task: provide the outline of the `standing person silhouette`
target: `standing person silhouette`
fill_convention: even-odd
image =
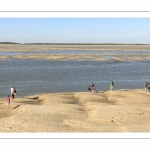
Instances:
[[[110,86],[110,91],[113,91],[114,87],[114,83],[115,82],[111,81]]]
[[[89,85],[88,90],[90,93],[92,90],[92,89],[91,85]]]
[[[17,90],[15,86],[13,91],[14,97],[14,102],[15,102]]]
[[[144,85],[145,85],[145,91],[148,91],[148,83],[146,81]]]
[[[95,84],[93,82],[92,87],[92,92],[95,92],[96,88]]]
[[[10,90],[11,90],[11,95],[13,103],[14,101],[14,87],[12,86]]]
[[[11,109],[10,100],[9,94],[6,99],[6,101],[8,105],[8,109]]]

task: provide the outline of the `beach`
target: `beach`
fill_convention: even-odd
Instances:
[[[38,95],[34,95],[23,97],[16,98],[16,102],[11,102],[11,110],[7,110],[7,105],[4,99],[0,98],[0,132],[18,132],[22,133],[27,132],[40,132],[44,133],[51,132],[99,132],[150,132],[150,110],[149,93],[142,89],[131,90],[125,89],[119,89],[121,90],[109,91],[98,91],[93,93],[91,92],[76,92],[54,93],[42,94]]]
[[[150,94],[143,89],[124,89],[120,88],[110,92],[108,86],[108,90],[98,90],[93,93],[85,90],[80,92],[53,92],[45,93],[43,87],[43,91],[37,95],[32,94],[25,96],[21,96],[17,95],[16,102],[11,102],[11,110],[7,110],[7,104],[4,97],[0,99],[0,132],[18,133],[33,132],[84,132],[150,132],[150,107],[149,96]],[[0,60],[9,60],[14,59],[9,63],[15,62],[14,60],[21,60],[27,59],[36,60],[48,60],[55,61],[71,60],[78,61],[82,60],[103,61],[108,61],[104,56],[112,56],[112,62],[121,61],[133,61],[137,62],[150,60],[150,54],[106,54],[65,54],[61,55],[51,54],[39,54],[38,52],[49,51],[55,50],[57,51],[61,51],[65,50],[69,52],[74,50],[78,51],[94,51],[92,52],[103,51],[128,52],[132,51],[138,52],[149,51],[150,45],[46,45],[6,44],[0,44],[0,52],[11,52],[11,54],[0,55]],[[22,67],[17,71],[17,69],[21,64],[14,70],[24,75],[18,74],[17,80],[18,82],[18,77],[24,77],[18,83],[17,87],[22,83],[22,87],[26,85],[23,84],[26,83],[28,88],[28,82],[33,81],[20,82],[30,74]],[[7,70],[13,71],[11,67],[7,68],[8,65],[4,63],[2,70],[7,72],[3,75],[3,79],[8,74]],[[33,69],[30,64],[26,66],[27,62],[23,63],[25,69]],[[121,85],[130,76],[128,74],[120,81]],[[127,64],[132,71],[136,67],[131,64]],[[82,68],[76,67],[73,63],[74,69],[76,68],[86,69],[84,63]],[[39,74],[39,68],[36,66],[35,74]],[[48,67],[50,64],[45,61],[46,67],[46,73]],[[60,68],[57,66],[53,69],[59,71]],[[12,74],[11,76],[14,80],[16,76],[15,73],[13,78]],[[70,67],[66,61],[65,66]],[[142,82],[142,87],[144,84],[145,78]],[[95,77],[96,81],[101,79]],[[61,86],[62,82],[56,86]],[[21,51],[21,54],[15,54]],[[41,71],[40,73],[41,77],[43,72]],[[37,62],[34,64],[41,63],[42,62]],[[114,72],[118,73],[118,69]],[[128,79],[130,83],[132,79]],[[37,53],[32,54],[32,52],[37,52]],[[64,77],[67,76],[64,72]],[[137,67],[136,72],[139,71]],[[41,84],[44,83],[42,79]],[[91,69],[90,66],[87,70]],[[75,73],[79,72],[78,69]],[[38,79],[34,84],[39,81]],[[76,82],[75,85],[79,86]],[[112,64],[108,64],[109,67]],[[50,70],[49,76],[52,70]],[[9,81],[12,81],[11,77]],[[82,86],[88,86],[87,84]],[[102,68],[101,70],[106,70]],[[133,66],[133,69],[130,67]]]

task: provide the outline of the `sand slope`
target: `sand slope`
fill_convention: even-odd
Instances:
[[[7,110],[6,104],[2,98],[0,101],[0,132],[150,132],[150,93],[145,92],[143,89],[137,89],[135,90],[128,90],[106,91],[101,91],[94,93],[89,92],[67,93],[57,93],[41,94],[38,99],[32,99],[36,96],[22,97],[24,98],[18,98],[16,103],[12,103],[12,110]]]

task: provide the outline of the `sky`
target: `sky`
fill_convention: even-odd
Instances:
[[[0,42],[6,42],[29,43],[115,43],[136,44],[150,44],[150,18],[86,18],[38,18],[0,18]]]

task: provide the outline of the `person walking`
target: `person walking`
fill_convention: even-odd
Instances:
[[[110,91],[113,91],[114,87],[114,83],[115,82],[111,81],[110,86]]]
[[[8,109],[11,109],[10,100],[9,94],[6,99],[6,101],[8,105]]]

